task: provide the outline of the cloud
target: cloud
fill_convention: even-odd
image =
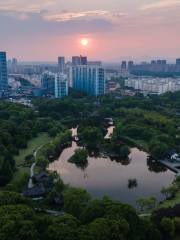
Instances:
[[[63,11],[59,13],[54,13],[44,14],[43,19],[47,21],[62,22],[66,22],[76,20],[87,20],[102,19],[108,21],[112,23],[118,22],[121,18],[125,16],[125,14],[118,12],[112,12],[105,10],[92,10],[90,11],[83,11],[75,12]]]
[[[35,13],[30,16],[26,21],[20,21],[18,17],[18,19],[11,16],[3,15],[0,14],[0,28],[3,33],[1,36],[1,44],[4,40],[4,43],[6,43],[6,39],[12,39],[12,37],[18,41],[24,40],[28,42],[30,41],[29,39],[55,38],[59,36],[63,37],[78,34],[91,34],[107,32],[112,32],[114,25],[108,21],[101,19],[93,19],[89,20],[83,19],[75,19],[72,21],[64,21],[60,22],[52,21],[48,21],[44,20],[40,14]]]
[[[89,11],[73,12],[63,11],[59,13],[51,14],[53,13],[44,16],[43,18],[46,20],[51,21],[62,22],[74,20],[84,18],[94,18],[107,15],[108,13],[108,11],[100,10],[92,10],[94,11]]]
[[[26,0],[1,0],[0,5],[0,12],[3,13],[3,12],[8,14],[9,13],[24,13],[28,14],[33,13],[39,13],[45,9],[47,9],[55,4],[56,4],[56,0],[44,0],[43,2],[40,0],[30,0],[32,1]]]
[[[149,10],[160,9],[167,8],[171,7],[180,6],[180,0],[162,0],[151,4],[147,4],[141,7],[141,10]]]

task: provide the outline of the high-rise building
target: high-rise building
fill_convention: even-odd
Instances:
[[[87,65],[87,57],[85,56],[80,56],[80,64],[83,65]]]
[[[42,88],[44,89],[45,93],[57,98],[61,98],[68,95],[68,84],[66,76],[62,73],[55,74],[51,72],[47,72],[43,73],[41,83],[42,81]]]
[[[176,60],[176,65],[180,65],[180,58],[179,58],[177,59]]]
[[[60,73],[64,73],[65,67],[65,57],[61,56],[59,57],[58,58],[58,70]]]
[[[12,58],[12,60],[11,69],[12,73],[17,73],[17,69],[18,61],[16,58]]]
[[[121,67],[122,69],[126,69],[127,68],[127,64],[126,61],[122,61]]]
[[[166,60],[162,60],[162,65],[166,65],[167,63],[167,61]]]
[[[128,69],[131,69],[133,67],[134,63],[133,61],[129,61],[128,64]]]
[[[72,66],[75,66],[80,65],[80,57],[78,56],[73,56],[72,59]]]
[[[55,97],[58,98],[62,98],[68,95],[68,84],[67,80],[66,75],[62,74],[55,74]]]
[[[42,76],[41,83],[42,87],[45,91],[45,93],[50,95],[54,95],[55,87],[55,81],[54,74],[48,71],[47,71],[43,73]]]
[[[6,52],[0,52],[0,91],[5,90],[8,88],[8,82],[7,69],[6,54]]]
[[[87,65],[87,57],[85,56],[73,56],[72,59],[72,66],[83,65]]]
[[[167,61],[165,60],[157,60],[157,64],[162,65],[166,65],[167,63]]]
[[[151,65],[155,65],[156,63],[155,59],[154,61],[153,59],[151,62]]]
[[[18,64],[18,60],[15,58],[13,58],[12,61],[12,65],[17,65]]]
[[[88,95],[92,95],[96,96],[105,94],[105,72],[104,68],[98,66],[80,65],[72,68],[72,76],[73,88],[82,92],[84,92],[88,94]]]

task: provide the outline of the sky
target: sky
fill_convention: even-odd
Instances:
[[[8,58],[15,57],[22,61],[56,61],[58,55],[65,56],[69,59],[73,55],[88,55],[89,59],[94,60],[101,60],[107,62],[117,62],[123,59],[127,59],[146,60],[154,58],[166,58],[171,61],[180,56],[180,0],[0,0],[0,50],[7,51]],[[79,41],[83,38],[87,38],[90,43],[86,46],[82,46]]]

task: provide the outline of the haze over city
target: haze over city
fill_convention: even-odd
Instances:
[[[83,0],[75,0],[77,1],[66,0],[0,0],[0,10],[1,50],[7,51],[9,57],[15,56],[21,61],[55,61],[58,54],[65,55],[69,58],[73,55],[80,55],[78,54],[88,55],[90,59],[100,59],[106,62],[117,62],[125,58],[133,58],[137,60],[147,60],[157,56],[171,60],[175,59],[180,51],[180,33],[179,29],[180,19],[180,0],[125,0],[101,0],[97,1],[93,0],[84,2]],[[87,39],[89,44],[81,45],[81,39]]]

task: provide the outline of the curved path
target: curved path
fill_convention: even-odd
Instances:
[[[31,165],[30,172],[30,176],[28,184],[28,188],[33,188],[34,186],[32,179],[34,175],[34,169],[36,165],[36,162],[37,152],[44,146],[42,145],[40,146],[35,150],[33,154],[34,160],[35,162]]]

